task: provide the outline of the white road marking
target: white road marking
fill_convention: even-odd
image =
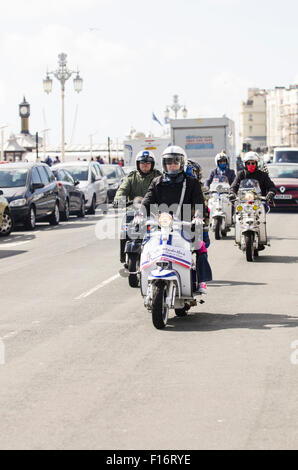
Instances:
[[[79,296],[74,299],[75,300],[80,300],[87,297],[91,295],[100,289],[104,287],[108,284],[119,278],[120,278],[120,274],[117,274],[102,282],[93,288],[88,291],[83,293]]]
[[[13,331],[9,333],[2,337],[3,340],[6,339],[13,337],[17,335],[18,335],[19,332],[17,331]]]

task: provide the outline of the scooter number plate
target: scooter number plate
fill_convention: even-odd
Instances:
[[[283,194],[279,194],[277,195],[273,198],[278,199],[292,199],[292,195],[291,194],[287,195]]]

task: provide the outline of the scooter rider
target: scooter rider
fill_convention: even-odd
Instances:
[[[232,184],[236,176],[235,171],[229,168],[229,159],[225,151],[223,150],[215,156],[215,160],[216,168],[212,170],[209,177],[205,182],[205,187],[209,188],[214,178],[219,178],[225,176],[226,176],[230,185]]]
[[[155,158],[153,152],[146,150],[141,150],[136,157],[136,169],[129,173],[127,177],[118,189],[114,199],[113,207],[116,208],[122,203],[123,199],[127,202],[133,201],[135,197],[139,197],[143,198],[147,191],[153,179],[161,175],[161,172],[155,168]],[[120,239],[120,262],[125,263],[125,253],[124,253],[126,241],[125,239]]]
[[[118,204],[121,199],[125,197],[129,201],[133,201],[134,198],[139,196],[143,198],[147,191],[153,179],[161,175],[161,172],[155,168],[155,159],[154,154],[150,151],[146,150],[142,150],[137,154],[136,159],[136,169],[129,173],[127,177],[118,189],[115,196],[114,201],[114,207],[118,207]]]
[[[185,174],[187,160],[187,156],[184,150],[178,146],[169,146],[164,151],[162,155],[162,163],[163,175],[155,179],[151,184],[142,202],[149,216],[150,210],[154,205],[167,207],[169,209],[174,206],[179,204],[183,191],[185,187],[185,191],[180,214],[181,220],[186,220],[187,216],[187,207],[191,206],[191,211],[195,218],[199,218],[199,208],[202,208],[202,216],[205,212],[204,198],[199,181],[195,178],[189,176]],[[202,269],[202,265],[198,261],[199,255],[197,258],[197,273],[200,293],[207,293],[206,281],[212,279],[212,275],[210,267],[206,256],[204,264],[205,269]],[[196,249],[201,249],[201,246]]]
[[[241,181],[245,179],[253,179],[258,181],[260,186],[262,196],[266,197],[268,203],[272,203],[275,195],[277,191],[274,184],[267,173],[258,169],[259,161],[260,161],[259,156],[256,152],[251,151],[245,154],[243,161],[245,168],[244,170],[239,171],[230,189],[230,198],[234,200],[238,192]]]

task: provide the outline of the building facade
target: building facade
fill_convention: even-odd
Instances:
[[[267,91],[259,88],[250,88],[248,91],[248,101],[242,102],[240,116],[240,143],[242,149],[244,144],[250,144],[251,150],[259,151],[263,151],[266,147],[266,99]]]
[[[267,114],[267,142],[269,150],[271,150],[275,147],[281,146],[298,147],[298,85],[292,85],[288,88],[282,87],[275,87],[275,89],[268,91],[267,98],[267,104],[266,108]]]

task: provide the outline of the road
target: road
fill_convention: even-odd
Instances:
[[[6,240],[0,240],[1,305],[0,310],[0,335],[5,352],[5,364],[0,366],[0,449],[296,449],[298,442],[298,408],[297,404],[298,362],[294,347],[298,347],[298,291],[297,287],[298,237],[298,214],[269,214],[268,222],[271,244],[254,263],[247,263],[244,256],[234,244],[232,234],[220,242],[213,239],[209,251],[214,280],[210,283],[206,303],[191,310],[187,318],[177,318],[171,315],[167,328],[161,331],[153,328],[150,316],[145,309],[138,289],[129,289],[126,279],[118,277],[118,241],[114,239],[99,240],[96,236],[108,221],[113,224],[120,215],[102,216],[99,212],[82,220],[74,218],[54,228],[41,223],[34,232],[25,232],[19,229]]]

